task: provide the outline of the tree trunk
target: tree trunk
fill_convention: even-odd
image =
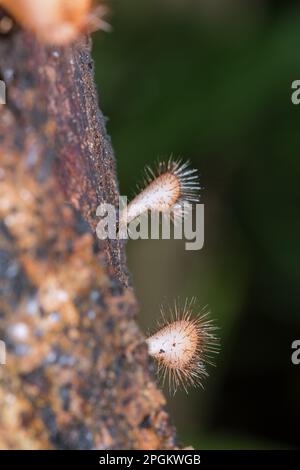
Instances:
[[[136,323],[137,306],[133,291],[128,282],[124,244],[117,241],[100,242],[96,236],[96,208],[102,202],[118,203],[118,188],[113,151],[98,104],[94,81],[90,41],[86,37],[71,46],[60,48],[41,45],[29,32],[15,31],[0,39],[0,77],[7,85],[7,104],[0,106],[0,338],[5,341],[7,352],[6,365],[0,365],[0,448],[45,449],[156,449],[175,448],[175,433],[165,409],[165,399],[155,384],[144,339]]]

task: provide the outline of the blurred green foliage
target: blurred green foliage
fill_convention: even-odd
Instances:
[[[109,117],[107,125],[116,153],[121,193],[131,197],[145,165],[172,154],[191,159],[200,172],[203,187],[202,200],[205,204],[205,247],[199,252],[186,252],[181,241],[129,241],[128,259],[143,314],[140,321],[145,330],[152,328],[159,314],[159,305],[167,298],[172,304],[174,297],[198,296],[200,307],[208,304],[220,328],[222,349],[203,391],[193,390],[187,398],[183,392],[168,400],[182,441],[200,448],[267,448],[298,447],[300,442],[297,424],[300,420],[300,366],[292,366],[290,358],[292,341],[300,338],[300,317],[298,291],[300,250],[299,193],[300,162],[298,140],[300,125],[300,108],[291,104],[291,83],[300,77],[300,10],[286,3],[270,2],[230,2],[230,12],[223,1],[215,2],[215,9],[207,15],[207,0],[189,1],[173,0],[111,1],[113,34],[98,33],[95,37],[94,52],[101,110]]]

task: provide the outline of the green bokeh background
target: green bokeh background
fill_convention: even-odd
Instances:
[[[94,38],[94,56],[101,109],[108,118],[107,125],[116,154],[121,193],[131,197],[141,177],[144,166],[170,154],[190,159],[201,175],[202,201],[205,205],[205,247],[200,251],[185,251],[182,241],[129,241],[128,260],[141,310],[140,323],[145,332],[152,329],[158,318],[160,303],[197,295],[199,307],[208,305],[219,326],[222,348],[203,390],[192,390],[187,397],[183,391],[168,399],[168,406],[177,425],[180,441],[196,448],[294,448],[300,446],[300,367],[291,364],[291,341],[300,338],[299,266],[300,256],[299,190],[300,166],[300,107],[291,103],[291,83],[300,77],[300,10],[296,2],[227,0],[116,0],[110,2],[113,33],[97,33]]]

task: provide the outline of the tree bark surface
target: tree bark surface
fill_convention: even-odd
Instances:
[[[112,145],[105,129],[105,121],[98,107],[89,39],[83,38],[71,46],[60,48],[41,45],[29,32],[13,31],[11,35],[0,37],[0,77],[7,86],[7,105],[0,105],[0,339],[5,340],[7,352],[6,365],[0,365],[0,449],[162,449],[175,447],[175,433],[165,409],[165,398],[156,386],[145,342],[136,322],[137,307],[135,297],[128,281],[124,243],[112,240],[101,242],[96,237],[96,208],[103,201],[117,205],[119,196]]]

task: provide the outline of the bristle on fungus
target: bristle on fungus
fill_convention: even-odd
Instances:
[[[155,172],[150,167],[146,167],[144,183],[144,189],[129,203],[126,211],[121,216],[121,224],[128,223],[148,211],[160,212],[164,214],[169,212],[173,219],[184,216],[186,208],[184,203],[197,203],[199,199],[200,184],[197,169],[189,169],[189,162],[182,162],[182,160],[175,160],[171,157],[167,162],[159,162]]]
[[[212,320],[208,318],[208,312],[203,312],[196,315],[193,314],[195,303],[194,297],[191,301],[186,300],[182,308],[177,301],[173,312],[171,309],[171,315],[168,321],[162,308],[163,323],[158,331],[147,339],[149,354],[158,362],[158,371],[162,378],[164,383],[168,379],[169,389],[175,393],[179,386],[182,386],[187,393],[188,386],[202,386],[203,379],[208,376],[207,368],[207,364],[213,364],[212,355],[218,352],[219,348],[219,342],[215,334],[216,328]]]
[[[35,34],[39,40],[49,44],[61,46],[68,44],[76,39],[80,34],[92,32],[97,29],[109,30],[109,26],[102,18],[107,12],[107,8],[101,5],[93,9],[93,1],[91,0],[23,0],[0,0],[0,4],[23,28],[28,30]]]

